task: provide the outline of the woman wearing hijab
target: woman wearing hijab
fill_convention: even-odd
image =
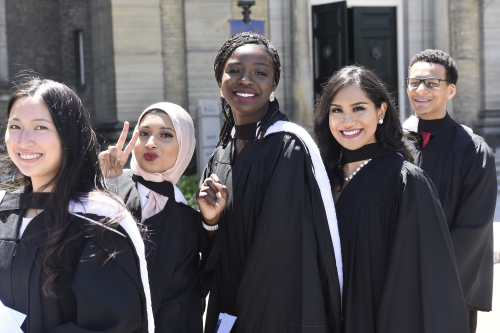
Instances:
[[[121,203],[107,190],[104,177],[98,164],[99,145],[90,124],[89,117],[76,93],[64,85],[53,81],[34,78],[19,86],[8,101],[5,140],[9,163],[2,170],[1,175],[11,175],[12,167],[21,173],[23,187],[15,192],[0,191],[0,332],[51,333],[116,333],[155,332],[144,244],[134,219]],[[22,313],[27,317],[18,322],[6,312],[3,306]]]
[[[336,207],[341,243],[344,272],[343,323],[345,333],[401,333],[468,332],[467,315],[447,223],[436,191],[427,175],[411,162],[411,155],[403,140],[405,138],[397,111],[383,83],[373,72],[358,66],[350,66],[342,69],[331,78],[324,90],[316,111],[314,129],[318,143],[330,180]]]
[[[199,238],[197,231],[201,222],[198,212],[188,206],[181,192],[175,185],[189,164],[195,148],[194,126],[191,118],[187,112],[179,106],[171,103],[160,103],[149,106],[140,116],[133,137],[123,152],[122,149],[128,130],[127,122],[116,146],[111,147],[100,155],[101,164],[109,178],[118,177],[110,180],[109,188],[120,197],[136,219],[142,223],[151,235],[146,243],[146,251],[156,332],[202,332],[202,299],[198,291],[197,283],[199,264],[198,242]],[[132,152],[131,170],[122,170],[129,156]]]

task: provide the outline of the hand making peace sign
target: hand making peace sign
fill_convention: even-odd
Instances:
[[[123,149],[127,136],[129,128],[129,122],[125,122],[124,126],[116,145],[114,146],[109,146],[107,151],[103,151],[99,154],[99,158],[100,164],[106,178],[115,178],[121,176],[123,173],[123,168],[127,161],[131,153],[134,148],[139,135],[139,131],[134,131],[133,135],[127,146]]]

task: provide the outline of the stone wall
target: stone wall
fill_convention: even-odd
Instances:
[[[93,123],[95,118],[94,97],[94,89],[92,51],[92,42],[90,12],[90,2],[87,0],[66,0],[60,2],[60,9],[61,65],[61,81],[76,90],[86,109],[90,113]],[[83,35],[84,67],[84,74],[85,82],[83,86],[80,81],[79,64],[79,58],[77,45],[78,41],[76,31],[82,31]]]
[[[199,104],[199,99],[220,100],[220,90],[214,77],[214,72],[213,65],[216,54],[226,39],[230,37],[230,25],[229,20],[232,20],[231,4],[230,0],[215,0],[211,1],[197,0],[184,0],[187,61],[188,85],[188,110],[194,118],[196,115],[196,108]]]
[[[500,111],[500,88],[498,84],[500,76],[500,1],[484,0],[482,3],[483,23],[482,21],[484,72],[484,88],[483,95],[484,103],[483,108],[487,110],[495,110]]]
[[[61,40],[60,19],[59,0],[5,0],[6,17],[7,25],[7,45],[9,64],[9,75],[12,76],[21,70],[31,69],[35,71],[45,78],[61,81],[62,77],[61,54]]]
[[[163,68],[164,84],[164,92],[165,100],[180,105],[186,109],[188,108],[187,81],[186,54],[185,26],[184,13],[184,5],[183,1],[177,0],[161,0],[162,43]]]
[[[143,0],[139,2],[135,0],[111,0],[112,9],[115,79],[117,118],[118,122],[129,121],[136,121],[141,112],[148,106],[154,103],[164,101],[164,95],[163,60],[162,55],[162,36],[160,0]]]
[[[293,110],[292,73],[292,61],[291,28],[291,22],[290,18],[291,12],[291,5],[290,0],[271,0],[269,3],[269,37],[273,44],[277,49],[280,56],[282,70],[278,87],[275,92],[276,97],[280,104],[281,111],[291,116]]]

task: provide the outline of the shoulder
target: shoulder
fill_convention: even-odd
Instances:
[[[270,127],[266,132],[266,137],[273,141],[276,146],[282,148],[285,156],[291,156],[291,154],[308,155],[312,152],[319,152],[315,143],[310,134],[302,127],[294,123],[287,121],[278,121]]]

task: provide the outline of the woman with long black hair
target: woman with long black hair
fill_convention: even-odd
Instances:
[[[342,280],[340,245],[333,201],[327,176],[315,143],[304,129],[287,121],[287,117],[281,112],[274,92],[279,82],[281,69],[279,55],[270,42],[260,35],[252,33],[241,33],[228,39],[218,52],[214,63],[215,77],[220,87],[223,113],[225,119],[218,146],[210,159],[203,176],[198,201],[204,220],[202,224],[211,240],[211,247],[204,250],[201,283],[205,292],[210,292],[205,328],[205,332],[215,333],[218,319],[237,317],[232,332],[319,332],[340,333],[340,304]]]
[[[404,142],[405,138],[397,111],[383,83],[373,72],[358,66],[350,66],[342,69],[330,79],[324,90],[316,110],[314,129],[320,151],[328,173],[335,201],[341,241],[344,272],[343,323],[345,333],[448,332],[468,332],[467,316],[451,242],[446,221],[436,192],[430,180],[423,171],[411,163],[411,155]]]
[[[107,190],[98,160],[99,146],[90,124],[88,115],[76,93],[64,85],[53,81],[34,78],[21,85],[8,100],[5,140],[9,163],[23,176],[23,187],[15,192],[0,192],[0,299],[5,306],[27,315],[21,327],[24,333],[154,332],[154,324],[143,240],[133,218],[122,204]],[[7,174],[13,171],[3,168],[2,173]]]

